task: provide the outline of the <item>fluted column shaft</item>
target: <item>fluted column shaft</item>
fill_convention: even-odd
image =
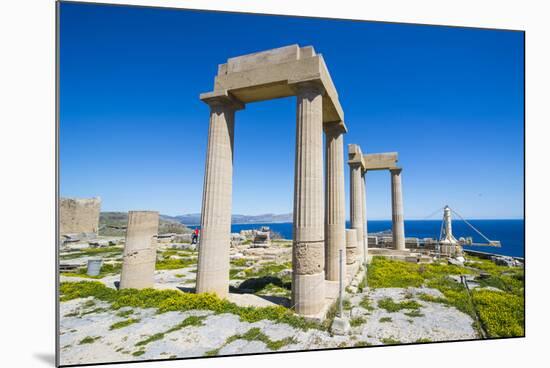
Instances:
[[[362,187],[362,167],[358,164],[350,164],[350,214],[351,228],[356,230],[357,240],[357,257],[359,262],[363,262],[364,240],[363,202]]]
[[[364,239],[364,243],[363,252],[364,262],[366,262],[368,250],[368,229],[367,222],[366,189],[366,171],[364,171],[362,175],[361,181],[362,187],[362,215],[363,223]]]
[[[394,249],[401,250],[405,250],[404,220],[403,209],[402,189],[401,174],[402,169],[390,169],[391,177],[392,199],[392,232]]]
[[[295,175],[293,223],[293,256],[292,261],[293,271],[292,294],[292,303],[296,312],[303,315],[309,315],[319,313],[324,305],[324,263],[324,206],[323,171],[322,88],[316,84],[305,83],[297,86],[296,156],[295,161]]]
[[[325,201],[326,205],[325,222],[325,271],[327,280],[335,281],[339,281],[339,251],[343,250],[344,257],[346,253],[345,218],[345,196],[344,163],[343,130],[338,126],[328,128],[325,132],[326,134],[325,140],[326,144],[326,185],[325,189],[326,197]],[[347,263],[344,258],[344,266]]]
[[[196,289],[197,293],[212,292],[221,297],[228,296],[230,257],[229,259],[232,194],[233,153],[234,133],[234,118],[235,110],[242,108],[225,99],[214,99],[207,102],[211,109],[203,193],[203,199],[201,215],[201,231],[199,249]]]
[[[159,222],[159,213],[152,211],[130,211],[128,214],[128,224],[127,224],[120,283],[119,289],[131,288],[140,289],[153,287],[154,275],[156,260],[157,239]]]

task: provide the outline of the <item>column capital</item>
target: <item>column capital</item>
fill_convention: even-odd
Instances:
[[[323,95],[327,92],[321,80],[317,79],[307,80],[292,83],[288,85],[294,90],[296,95],[306,95],[304,96],[313,95]]]
[[[323,129],[326,135],[327,134],[334,135],[336,136],[340,134],[345,134],[347,133],[347,129],[345,123],[342,121],[337,121],[339,122],[335,122],[325,123],[323,125]]]
[[[398,167],[396,168],[390,168],[389,171],[393,174],[397,175],[401,173],[402,172],[402,168]]]
[[[207,104],[212,108],[218,107],[229,108],[236,110],[241,110],[245,108],[245,105],[227,91],[214,91],[200,94],[200,99]]]

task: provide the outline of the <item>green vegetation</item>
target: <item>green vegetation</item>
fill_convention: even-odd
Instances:
[[[454,307],[470,316],[476,321],[478,316],[481,323],[476,328],[483,327],[489,337],[495,337],[524,336],[524,270],[520,268],[510,268],[506,266],[499,266],[488,260],[468,256],[465,267],[443,264],[432,264],[424,265],[392,260],[375,256],[368,270],[369,285],[374,288],[398,287],[402,288],[424,286],[436,289],[442,293],[444,297],[436,297],[426,294],[422,294],[418,297],[423,301],[440,303]],[[502,290],[502,292],[475,288],[470,294],[464,285],[449,278],[448,275],[463,275],[468,274],[479,276],[476,280],[482,288],[489,286]],[[389,311],[396,308],[395,303],[384,302],[379,306]],[[418,308],[410,308],[414,310],[406,313],[410,317],[419,316]]]
[[[343,309],[346,310],[351,310],[352,306],[352,305],[349,299],[343,299],[342,301]]]
[[[357,347],[361,347],[372,346],[372,343],[370,343],[366,341],[359,341],[357,342],[352,346]]]
[[[135,346],[143,346],[148,344],[151,342],[163,339],[165,335],[179,330],[186,327],[191,326],[203,326],[203,321],[206,317],[191,316],[188,317],[178,324],[167,330],[166,331],[154,334],[143,340],[138,342]]]
[[[140,319],[137,319],[132,318],[125,320],[112,324],[109,328],[109,330],[119,329],[135,323],[140,322]]]
[[[365,309],[369,311],[375,310],[374,309],[374,308],[371,304],[369,299],[368,296],[365,295],[362,299],[358,306],[360,306]]]
[[[180,269],[189,267],[197,264],[197,260],[195,259],[173,259],[168,258],[161,260],[157,260],[156,265],[156,270],[165,270]]]
[[[382,308],[391,313],[401,311],[399,310],[405,309],[418,310],[421,306],[419,303],[413,300],[408,300],[397,303],[390,298],[385,298],[378,301],[378,307]]]
[[[118,262],[114,264],[107,263],[102,265],[99,275],[95,276],[87,276],[87,271],[86,267],[77,269],[75,272],[65,273],[61,273],[62,276],[87,278],[94,279],[100,279],[106,276],[120,274],[122,266],[122,262]]]
[[[229,344],[234,341],[241,339],[249,341],[260,341],[265,343],[267,348],[271,350],[278,350],[284,346],[291,344],[296,343],[296,339],[289,337],[279,340],[272,340],[258,328],[256,327],[249,330],[245,333],[241,335],[235,335],[231,336],[226,340],[225,345]]]
[[[94,337],[88,336],[87,336],[78,343],[79,345],[95,343],[94,342],[102,337],[99,336]]]
[[[288,324],[296,328],[304,330],[311,328],[322,329],[320,324],[307,320],[294,314],[288,309],[281,306],[274,306],[257,308],[253,307],[242,307],[209,293],[194,294],[173,290],[163,290],[145,289],[141,290],[131,289],[116,290],[107,287],[102,283],[94,281],[82,281],[80,282],[63,282],[60,286],[60,301],[62,302],[78,298],[92,297],[110,303],[112,308],[116,310],[124,307],[141,308],[156,308],[158,313],[163,313],[171,311],[204,310],[210,310],[216,313],[231,313],[239,316],[241,320],[252,323],[265,319]]]
[[[231,260],[231,265],[237,267],[246,267],[248,264],[248,260],[244,258],[241,258],[237,259]]]
[[[484,328],[491,337],[524,336],[524,297],[502,292],[485,290],[474,290],[472,296],[475,307],[477,309],[479,317]]]
[[[211,356],[216,356],[218,355],[221,348],[217,348],[217,349],[210,350],[206,352],[205,352],[204,356],[208,357]]]
[[[143,350],[139,350],[134,352],[133,351],[132,355],[138,357],[136,356],[140,356],[144,354],[146,352]]]
[[[251,268],[244,270],[245,274],[247,278],[258,278],[277,275],[279,273],[284,270],[293,268],[291,262],[278,263],[272,262],[267,262],[269,263],[262,264],[262,268],[258,269]],[[286,276],[282,278],[282,282],[290,282],[292,277]]]
[[[131,309],[126,310],[122,311],[121,311],[116,314],[119,317],[127,317],[134,313],[135,312]]]
[[[111,247],[89,248],[84,248],[76,250],[71,250],[66,254],[61,255],[60,259],[64,260],[77,258],[89,256],[100,256],[104,258],[110,257],[121,256],[123,248],[118,246],[113,246]]]
[[[379,319],[380,324],[381,323],[385,323],[392,322],[392,318],[390,317],[383,317]]]
[[[355,317],[350,319],[350,326],[352,327],[356,327],[360,326],[366,322],[367,321],[363,318],[361,317]]]
[[[421,317],[425,316],[418,310],[412,310],[410,311],[404,313],[404,314],[409,317]]]
[[[420,338],[416,340],[415,343],[428,343],[433,341],[427,338]]]
[[[383,344],[388,345],[402,344],[402,342],[398,340],[396,340],[390,337],[391,338],[383,338],[380,340]]]
[[[372,262],[368,269],[368,274],[369,286],[372,288],[382,288],[395,287],[402,288],[422,286],[426,280],[442,277],[450,275],[472,274],[473,271],[459,266],[442,264],[419,264],[389,259],[381,257],[374,257]]]

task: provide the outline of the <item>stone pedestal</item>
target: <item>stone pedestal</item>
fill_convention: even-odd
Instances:
[[[212,292],[223,298],[228,296],[230,260],[229,256],[232,195],[233,150],[234,134],[234,115],[236,110],[243,108],[242,104],[228,96],[216,96],[202,99],[209,104],[211,110],[203,194],[203,202],[201,220],[201,231],[197,275],[196,289],[197,293]]]
[[[392,232],[394,249],[399,250],[405,250],[404,220],[403,209],[402,191],[401,172],[401,168],[390,169],[391,175],[392,203]]]
[[[153,287],[153,282],[156,260],[156,251],[159,220],[159,213],[152,211],[130,211],[128,214],[128,221],[125,244],[123,254],[123,261],[119,289],[131,288],[140,289]]]
[[[343,250],[344,257],[346,253],[345,238],[345,194],[344,171],[343,130],[340,125],[332,124],[325,130],[326,136],[326,185],[325,189],[326,193],[325,236],[325,267],[326,279],[332,281],[339,281],[339,251]]]
[[[325,280],[324,267],[325,263],[324,254],[324,202],[323,179],[323,165],[322,96],[323,90],[321,86],[311,83],[303,83],[297,86],[297,102],[296,145],[293,235],[293,251],[292,264],[293,268],[292,297],[292,304],[296,312],[303,315],[312,315],[318,313],[322,310],[325,301],[324,284]]]
[[[363,187],[362,182],[363,178],[361,166],[358,164],[350,164],[350,171],[351,175],[350,182],[350,212],[351,228],[356,230],[357,240],[357,258],[361,264],[364,260],[364,232],[363,209],[363,194],[362,196]]]

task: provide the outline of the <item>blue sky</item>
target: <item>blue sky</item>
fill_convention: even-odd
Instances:
[[[60,184],[62,196],[81,197],[102,196],[104,211],[151,209],[170,215],[200,212],[209,111],[197,96],[212,89],[217,66],[231,57],[292,44],[311,45],[324,57],[339,94],[349,132],[344,142],[359,144],[366,153],[397,151],[402,168],[405,218],[423,218],[447,203],[468,218],[523,218],[523,36],[522,32],[335,20],[83,4],[62,3],[60,21]],[[287,213],[292,211],[295,129],[295,97],[250,104],[236,114],[234,170],[233,214]],[[390,178],[387,172],[367,173],[368,219],[391,219]],[[346,164],[346,190],[350,186]]]

